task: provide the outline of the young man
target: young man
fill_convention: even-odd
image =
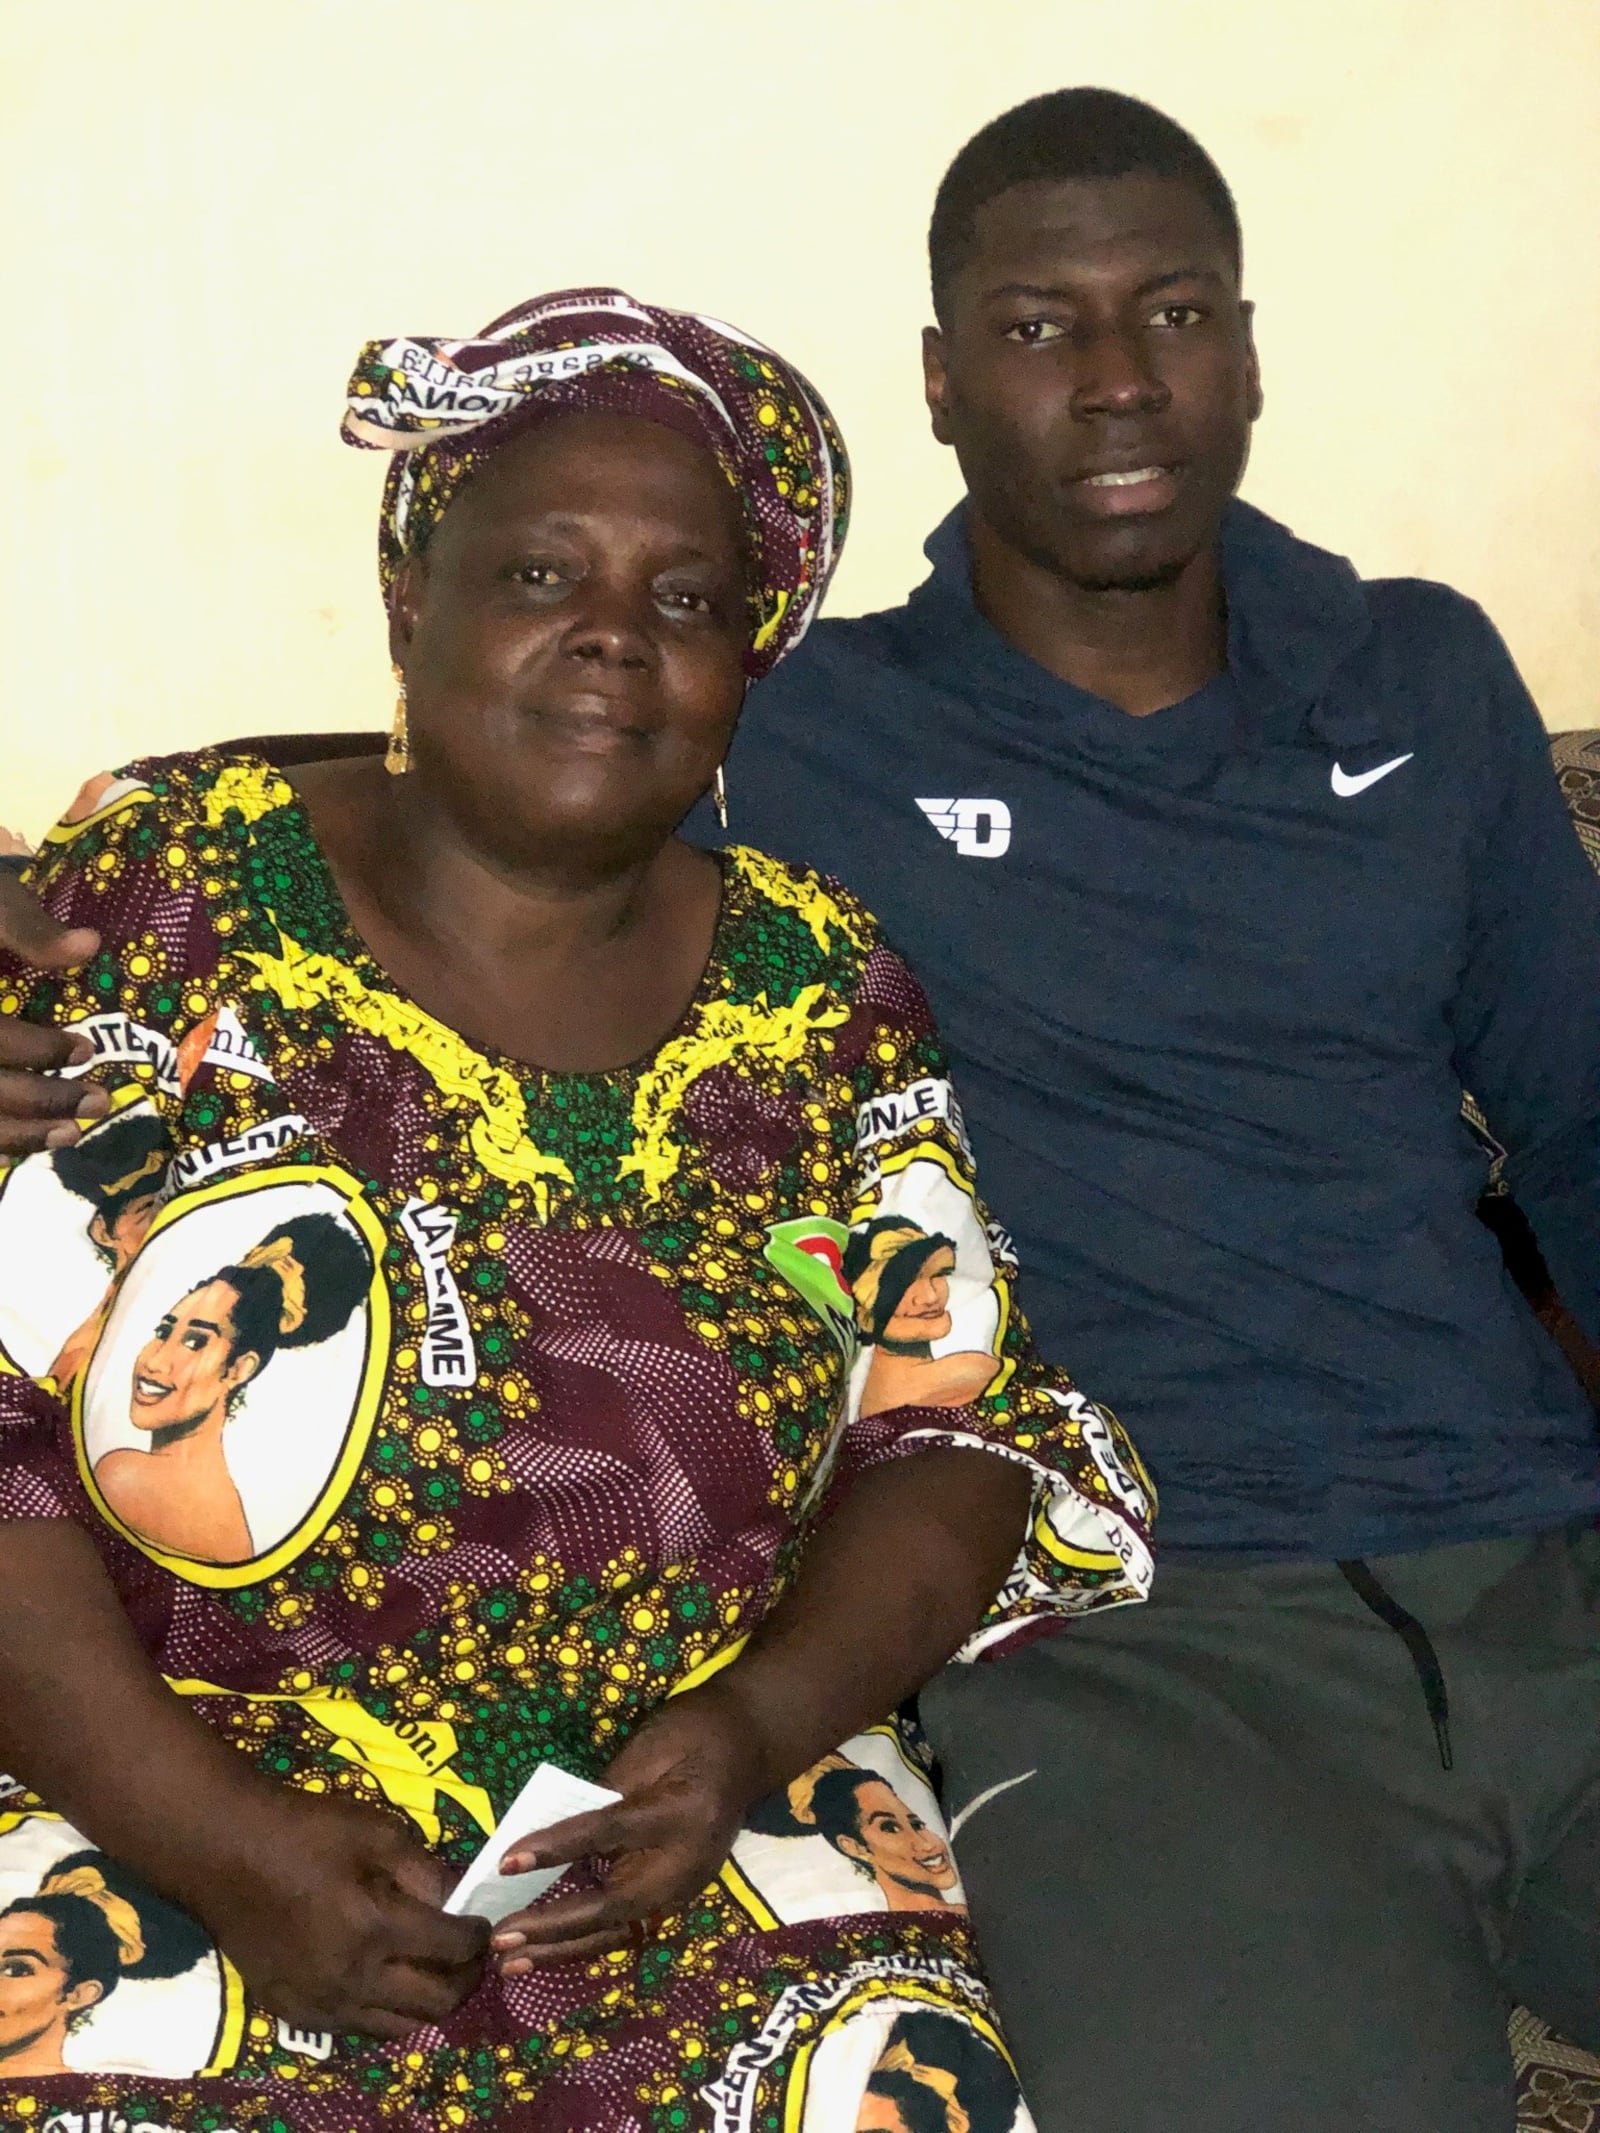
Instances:
[[[1600,1480],[1593,1413],[1511,1288],[1473,1211],[1485,1164],[1459,1117],[1463,1085],[1481,1101],[1568,1305],[1600,1333],[1600,893],[1565,819],[1537,717],[1493,628],[1469,601],[1419,581],[1372,582],[1233,499],[1261,398],[1232,197],[1209,157],[1171,121],[1129,98],[1080,89],[1034,100],[987,126],[955,159],[934,207],[927,391],[936,434],[957,451],[969,495],[927,544],[934,572],[900,610],[823,625],[752,702],[727,772],[734,835],[840,874],[882,914],[934,993],[993,1200],[1015,1227],[1040,1340],[1127,1417],[1163,1491],[1164,1571],[1150,1606],[1096,1617],[995,1666],[952,1670],[924,1698],[961,1826],[960,1860],[1035,2116],[1043,2129],[1508,2133],[1514,2118],[1503,2017],[1514,1994],[1586,2042],[1600,2044]],[[12,896],[3,907],[16,946],[67,955]],[[51,1064],[42,1035],[4,1030],[12,1064]],[[7,1080],[0,1108],[50,1102]]]

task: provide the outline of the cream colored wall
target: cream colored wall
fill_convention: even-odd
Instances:
[[[1256,500],[1373,571],[1446,577],[1483,601],[1503,627],[1553,726],[1600,720],[1595,592],[1600,561],[1600,0],[561,0],[82,0],[70,11],[9,0],[0,18],[6,504],[0,577],[0,816],[36,832],[87,772],[121,755],[262,729],[381,723],[390,700],[371,556],[380,460],[336,442],[341,387],[360,341],[387,331],[465,332],[539,288],[602,281],[737,320],[795,357],[832,398],[857,457],[859,511],[833,605],[846,612],[894,600],[921,573],[920,538],[956,494],[953,464],[926,436],[917,379],[925,217],[943,164],[976,125],[1020,97],[1071,81],[1103,82],[1150,97],[1195,129],[1231,176],[1241,202],[1269,396],[1247,489]]]

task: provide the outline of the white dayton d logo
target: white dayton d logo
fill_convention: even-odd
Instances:
[[[1004,855],[1010,844],[1012,820],[1008,804],[994,799],[955,798],[918,798],[916,804],[939,833],[954,844],[961,856],[994,859]]]

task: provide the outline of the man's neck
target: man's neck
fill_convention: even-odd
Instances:
[[[1184,700],[1226,669],[1227,632],[1219,543],[1199,552],[1171,584],[1144,590],[1091,590],[1055,574],[1003,542],[971,504],[967,518],[974,603],[989,622],[1020,651],[1059,678],[1140,718]]]

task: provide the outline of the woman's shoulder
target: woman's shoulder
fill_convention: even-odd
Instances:
[[[28,876],[60,923],[95,927],[110,945],[152,926],[170,938],[234,924],[217,916],[225,906],[242,914],[253,906],[263,836],[270,842],[272,821],[296,820],[293,789],[265,759],[232,751],[205,750],[139,759],[88,780],[56,826],[43,837]]]
[[[932,1015],[920,983],[884,935],[877,919],[846,886],[828,874],[784,861],[749,847],[734,846],[723,853],[739,909],[735,914],[752,937],[746,951],[752,966],[809,969],[833,989],[849,994],[856,1006],[879,1013],[888,1020],[918,1031],[932,1028]]]
[[[261,756],[209,748],[165,755],[143,757],[89,778],[41,845],[40,856],[70,846],[113,823],[136,819],[147,826],[165,822],[176,828],[188,822],[221,824],[232,808],[248,821],[288,803],[294,795],[281,774]]]
[[[732,882],[741,888],[748,903],[799,923],[824,949],[846,945],[862,955],[870,954],[882,938],[876,919],[850,890],[833,877],[810,868],[795,865],[749,846],[730,846],[723,854]]]

